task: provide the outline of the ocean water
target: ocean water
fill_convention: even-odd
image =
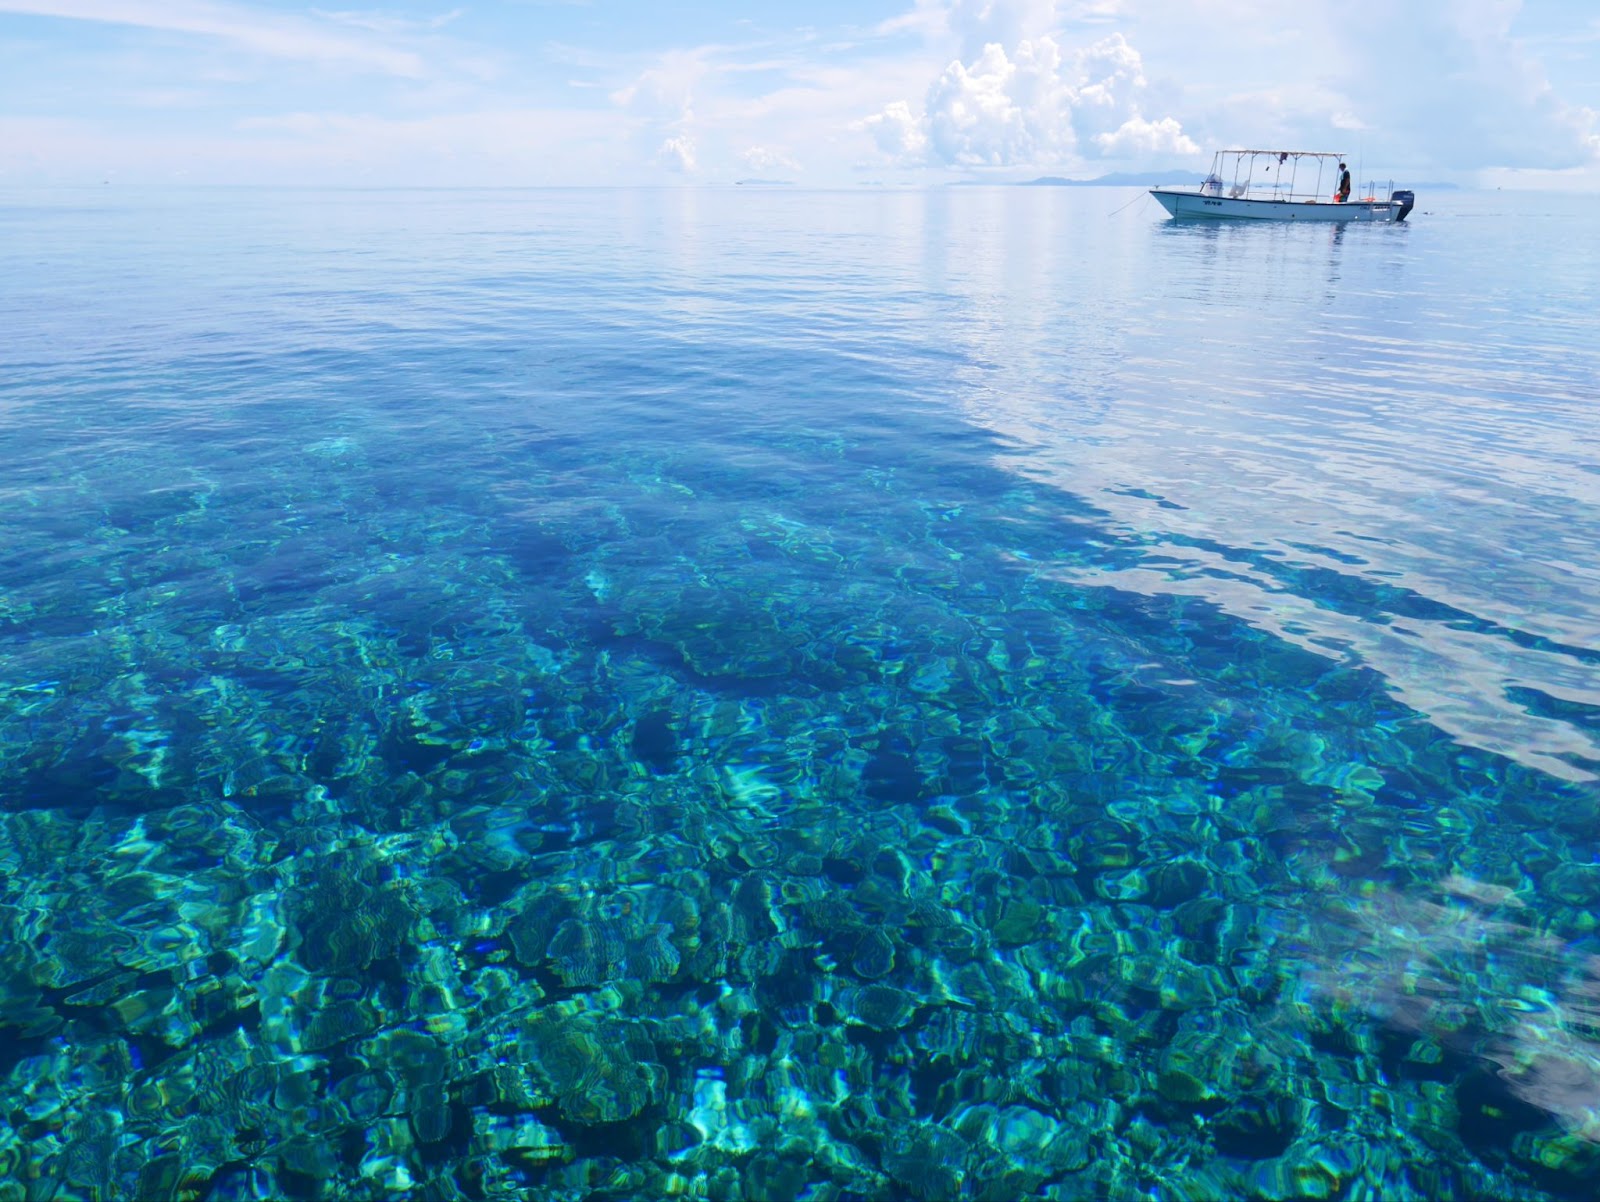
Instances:
[[[1087,1199],[1592,1197],[1600,1182],[1600,219],[1590,197],[1427,192],[1400,228],[1175,224],[1134,192],[1102,189],[0,193],[0,1200],[311,1198]]]

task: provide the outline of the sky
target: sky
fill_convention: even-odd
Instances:
[[[1212,150],[1233,146],[1346,152],[1369,179],[1600,190],[1600,3],[1595,0],[966,0],[778,0],[759,6],[702,0],[394,0],[369,9],[268,0],[0,0],[0,184],[170,183],[371,186],[658,185],[764,179],[818,185],[905,185],[1207,168]]]

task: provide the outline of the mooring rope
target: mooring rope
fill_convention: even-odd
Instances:
[[[1112,216],[1119,214],[1142,199],[1149,199],[1149,192],[1141,190],[1141,195],[1137,196],[1126,204],[1108,214]]]

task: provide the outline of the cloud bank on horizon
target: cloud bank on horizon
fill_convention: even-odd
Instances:
[[[1267,0],[896,0],[821,0],[766,7],[757,21],[716,0],[681,9],[633,0],[456,0],[458,7],[408,0],[357,11],[271,0],[0,0],[0,183],[80,183],[93,181],[346,184],[597,184],[780,178],[819,184],[997,179],[1204,167],[1211,147],[1241,144],[1360,153],[1368,168],[1401,177],[1600,188],[1600,21],[1590,0],[1303,0],[1289,14]]]

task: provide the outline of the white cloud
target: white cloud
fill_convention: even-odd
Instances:
[[[930,147],[936,159],[948,164],[997,166],[1058,161],[1073,148],[1074,136],[1070,120],[1073,98],[1070,89],[1060,77],[1061,52],[1050,38],[1020,42],[1012,60],[999,43],[989,43],[970,67],[953,61],[931,88],[926,105]]]
[[[932,41],[942,41],[964,61],[976,58],[987,44],[995,41],[1006,47],[1044,35],[1054,35],[1067,26],[1103,25],[1120,17],[1129,6],[1129,0],[917,0],[909,11],[879,23],[872,31],[880,36],[917,33]]]
[[[1130,88],[1146,87],[1142,58],[1121,33],[1116,33],[1098,41],[1081,52],[1078,57],[1079,74],[1084,81],[1078,97],[1085,107],[1114,110]]]
[[[857,123],[857,127],[869,133],[880,151],[892,161],[907,164],[920,162],[926,153],[928,138],[922,119],[914,115],[906,101],[892,101],[881,111]]]
[[[309,12],[318,17],[341,24],[385,34],[399,34],[440,29],[458,19],[464,12],[459,8],[427,18],[402,18],[379,12],[357,11],[329,11],[313,8]]]
[[[880,22],[871,31],[880,37],[911,33],[917,33],[930,37],[943,33],[947,28],[946,11],[940,0],[917,0],[913,8],[907,12]]]
[[[1127,0],[1075,0],[1064,5],[1058,5],[1058,13],[1063,19],[1085,24],[1109,22],[1124,14],[1127,7]]]
[[[1553,56],[1571,41],[1552,34],[1534,43],[1518,36],[1524,4],[1515,0],[1302,0],[1289,20],[1278,0],[1214,0],[1214,7],[1198,9],[1138,0],[1128,5],[1146,61],[1183,80],[1181,91],[1162,108],[1183,120],[1186,132],[1213,145],[1249,143],[1349,151],[1412,178],[1462,177],[1492,165],[1557,168],[1593,163],[1594,120],[1551,84],[1551,71],[1566,70],[1572,87],[1572,67],[1554,57],[1542,62],[1534,47]],[[1538,19],[1547,25],[1560,20],[1548,5]],[[1577,74],[1587,81],[1596,73],[1590,68]],[[1578,28],[1574,12],[1567,28]]]
[[[1135,158],[1162,155],[1194,155],[1201,152],[1195,142],[1184,134],[1178,122],[1169,116],[1153,123],[1134,116],[1112,132],[1095,135],[1094,142],[1106,158]]]
[[[58,144],[30,139],[27,162],[95,175],[108,158],[138,173],[118,145],[139,145],[150,177],[631,182],[659,179],[664,166],[719,181],[752,174],[841,182],[888,165],[935,171],[1037,167],[1090,175],[1101,160],[1118,166],[1176,166],[1195,145],[1240,143],[1346,150],[1396,179],[1461,178],[1491,169],[1550,172],[1567,187],[1600,174],[1588,14],[1519,16],[1520,0],[1304,0],[1286,17],[1280,0],[904,0],[905,12],[875,28],[755,36],[746,44],[672,45],[622,52],[606,37],[582,47],[528,37],[527,9],[473,7],[471,23],[448,11],[463,0],[0,0],[0,12],[63,18],[0,68],[31,113],[71,118],[75,133]],[[540,111],[559,156],[532,162],[479,142],[473,131],[520,125],[505,114]],[[84,38],[83,21],[131,36]],[[459,129],[466,146],[433,141],[436,132]],[[16,148],[0,145],[13,173],[24,167]],[[207,141],[231,129],[238,146]],[[358,128],[381,140],[368,154]]]
[[[1553,90],[1542,67],[1514,36],[1513,25],[1521,6],[1518,0],[1411,0],[1398,6],[1383,0],[1349,0],[1327,24],[1329,47],[1347,103],[1341,107],[1372,129],[1382,130],[1405,157],[1465,170],[1491,163],[1503,166],[1563,169],[1593,160],[1594,116],[1564,102]]]
[[[1551,29],[1552,14],[1544,12],[1539,42],[1519,38],[1522,0],[1304,0],[1287,19],[1278,0],[1217,0],[1203,8],[1170,0],[918,0],[910,11],[879,29],[923,35],[928,58],[948,64],[943,71],[929,64],[927,93],[907,92],[855,124],[891,162],[941,165],[1080,163],[1093,158],[1155,158],[1186,154],[1194,143],[1264,143],[1351,150],[1401,171],[1464,173],[1496,164],[1528,170],[1596,167],[1600,124],[1592,110],[1564,99],[1534,49],[1571,58],[1576,41],[1593,35],[1574,14],[1564,35]],[[1046,40],[1060,48],[1062,65],[1055,79],[1022,60],[1024,44],[1038,57]],[[1552,67],[1575,79],[1567,59],[1550,59]],[[1063,91],[1070,94],[1070,119],[1063,119]]]
[[[205,3],[200,0],[0,0],[0,12],[72,19],[182,33],[221,40],[250,51],[272,57],[335,64],[415,79],[427,73],[421,55],[376,37],[365,37],[329,27],[326,23],[298,17],[264,13],[238,5]]]
[[[687,50],[673,50],[660,55],[645,69],[637,72],[629,83],[611,93],[610,101],[636,123],[639,158],[678,174],[692,174],[697,170],[696,95],[706,79],[716,73],[716,47],[705,46]]]
[[[657,154],[657,161],[671,171],[682,174],[693,174],[696,169],[696,145],[693,138],[685,136],[674,136],[666,139],[661,145]]]
[[[948,29],[960,40],[959,53],[962,60],[977,59],[991,43],[1010,48],[1052,32],[1056,24],[1057,0],[952,0],[946,15]]]
[[[701,47],[690,50],[673,50],[662,54],[647,68],[637,74],[630,83],[612,93],[611,99],[616,105],[651,115],[666,115],[674,121],[692,120],[695,91],[705,77],[713,71],[713,47]]]
[[[1141,56],[1118,32],[1067,55],[1053,37],[1041,35],[1018,42],[1010,53],[1000,42],[989,42],[971,62],[952,61],[930,87],[920,117],[905,100],[893,102],[859,124],[892,161],[955,166],[1042,166],[1096,158],[1134,159],[1199,153],[1175,116],[1146,119],[1141,106],[1147,87]],[[1054,5],[1027,5],[1020,18],[1013,12],[1011,26],[1022,27],[1043,20]],[[971,24],[997,27],[992,10],[972,2]]]
[[[697,178],[725,182],[754,173],[779,171],[816,181],[843,182],[863,151],[861,113],[877,110],[898,93],[927,86],[920,57],[852,49],[848,54],[816,56],[806,38],[796,43],[762,41],[745,44],[710,44],[643,57],[621,56],[611,62],[593,62],[588,69],[610,80],[610,98],[633,132],[635,148],[631,163],[659,167],[667,161],[660,152],[664,141],[675,138],[691,138]],[[893,146],[894,130],[880,132]]]

